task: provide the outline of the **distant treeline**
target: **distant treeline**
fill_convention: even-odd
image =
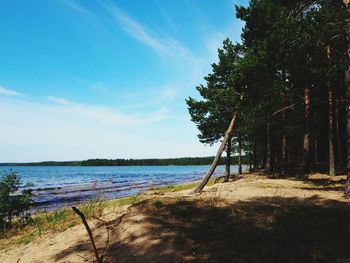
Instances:
[[[210,165],[214,159],[214,155],[209,157],[188,157],[178,158],[156,159],[92,159],[81,161],[64,161],[60,162],[56,161],[50,161],[30,163],[1,163],[0,166],[157,166],[180,165]],[[233,164],[237,164],[238,160],[237,156],[233,156],[231,159]],[[219,164],[226,164],[226,157],[221,157]],[[243,155],[243,163],[249,163],[249,160]]]

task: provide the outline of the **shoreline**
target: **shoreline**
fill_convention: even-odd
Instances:
[[[201,180],[195,180],[182,183],[149,188],[139,193],[121,197],[106,200],[102,199],[98,200],[83,201],[72,204],[47,210],[35,210],[31,215],[33,223],[26,226],[22,229],[16,229],[16,227],[5,234],[6,238],[0,236],[0,252],[8,246],[11,247],[15,245],[28,244],[40,237],[46,234],[55,233],[64,231],[81,223],[80,219],[74,214],[71,208],[73,206],[77,206],[85,215],[87,219],[92,219],[101,216],[104,210],[108,211],[111,209],[115,209],[119,212],[124,210],[128,207],[158,195],[162,196],[168,193],[173,193],[191,189],[195,187]],[[212,177],[208,183],[208,186],[212,185],[216,177]]]
[[[204,166],[186,166],[130,167],[29,167],[20,167],[14,170],[21,179],[22,184],[30,183],[34,185],[30,187],[35,195],[33,198],[36,204],[31,210],[53,210],[67,205],[83,203],[96,199],[112,200],[116,198],[124,197],[143,192],[150,188],[191,182],[202,179],[210,167],[206,165]],[[213,176],[221,176],[225,171],[225,166],[218,166]],[[8,168],[1,170],[0,166],[0,172],[4,174],[8,173]],[[230,168],[234,173],[238,169],[235,165]],[[248,170],[248,166],[244,166],[244,170]]]
[[[290,237],[294,243],[300,241],[300,233],[309,232],[305,235],[319,236],[321,232],[325,235],[332,235],[335,228],[337,233],[334,237],[334,248],[329,258],[336,257],[339,245],[343,243],[344,226],[333,219],[335,214],[343,220],[347,220],[350,213],[349,199],[344,198],[342,182],[347,176],[330,176],[323,174],[313,174],[303,177],[294,177],[274,178],[261,172],[238,175],[237,180],[206,186],[201,195],[194,195],[189,192],[199,181],[154,188],[141,194],[78,207],[86,216],[98,248],[101,252],[108,242],[106,253],[109,258],[117,258],[124,262],[134,262],[135,257],[141,260],[136,262],[165,262],[169,255],[159,259],[159,251],[171,251],[172,258],[169,262],[185,261],[189,259],[205,262],[207,253],[213,254],[215,259],[225,255],[225,259],[232,259],[230,242],[237,242],[244,247],[251,245],[279,253],[273,240],[285,240],[277,244],[285,244],[285,249],[290,249]],[[78,216],[68,208],[34,216],[32,225],[7,234],[8,239],[0,239],[0,261],[5,263],[9,262],[23,262],[86,262],[78,254],[91,259],[92,254],[86,231]],[[247,254],[236,248],[236,256],[244,262],[252,257],[246,258]],[[314,251],[313,243],[308,243],[304,246],[307,251]],[[314,211],[320,211],[327,220],[320,220]],[[256,233],[263,236],[269,234],[269,239],[256,239]],[[289,226],[281,231],[280,226]],[[289,218],[297,219],[297,224]],[[208,244],[208,239],[216,242]],[[329,242],[325,242],[325,248],[329,246]],[[195,248],[196,256],[192,255]]]
[[[32,214],[44,213],[66,208],[66,207],[77,206],[82,206],[88,204],[92,202],[101,202],[99,201],[107,202],[121,199],[144,194],[150,191],[157,190],[164,191],[164,189],[176,189],[181,188],[181,186],[193,185],[197,184],[200,180],[188,180],[182,183],[174,184],[168,184],[162,185],[162,184],[150,186],[141,187],[137,185],[131,187],[128,189],[136,191],[136,193],[125,194],[120,196],[109,198],[104,198],[105,190],[109,192],[113,191],[114,188],[112,187],[105,189],[104,188],[95,190],[74,188],[77,193],[82,193],[90,191],[94,191],[95,198],[91,199],[63,202],[57,201],[56,203],[47,201],[48,206],[45,206],[46,201],[39,202],[35,207],[35,205],[31,208]],[[70,200],[77,198],[73,196]],[[67,189],[60,188],[64,191]],[[217,178],[214,175],[213,178]]]

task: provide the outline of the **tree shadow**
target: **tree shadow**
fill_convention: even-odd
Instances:
[[[275,198],[255,198],[248,201],[242,201],[231,204],[214,206],[207,201],[179,200],[174,199],[158,200],[148,200],[132,207],[129,212],[115,229],[113,235],[114,241],[107,250],[108,262],[350,262],[350,205],[335,201],[323,201],[315,197],[305,199],[273,197]]]
[[[308,178],[306,177],[302,179],[302,181],[311,186],[309,187],[302,187],[301,189],[308,190],[312,190],[331,191],[336,191],[343,192],[345,188],[346,179],[337,179],[336,177],[322,178]]]
[[[270,179],[286,179],[305,182],[303,183],[310,185],[310,187],[300,187],[300,189],[309,190],[333,191],[336,191],[343,192],[345,188],[346,179],[343,179],[343,177],[340,177],[344,174],[334,176],[320,175],[324,177],[322,178],[313,177],[313,174],[294,173],[282,175],[275,173],[277,174],[271,174],[267,175],[262,173],[261,176],[265,176]]]

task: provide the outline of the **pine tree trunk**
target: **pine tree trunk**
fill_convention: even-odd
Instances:
[[[249,172],[252,172],[253,170],[253,156],[252,147],[252,143],[249,143]]]
[[[328,133],[329,145],[328,143],[329,149],[329,156],[328,154],[329,160],[329,175],[335,175],[335,166],[334,145],[334,119],[333,112],[334,108],[333,89],[331,85],[329,85],[328,90]],[[327,57],[330,63],[331,63],[332,59],[331,58],[332,53],[330,45],[329,47],[328,45],[326,49],[327,53]]]
[[[280,174],[285,176],[286,172],[287,152],[287,143],[286,126],[285,118],[285,114],[283,111],[282,116],[282,140],[281,147],[282,145],[281,154],[281,165]]]
[[[347,177],[345,191],[345,195],[350,196],[350,65],[347,70],[345,75],[346,93],[346,107],[347,121],[346,120],[347,127],[346,136],[347,156]]]
[[[346,137],[347,159],[347,177],[345,191],[345,195],[350,196],[350,65],[349,65],[347,70],[345,73],[345,79],[346,97],[345,95],[346,103],[346,109],[347,121],[346,120],[347,127]],[[350,20],[347,20],[345,32],[346,31],[348,45],[347,52],[349,61],[350,59]],[[350,11],[349,9],[350,5],[350,1],[348,0],[344,0],[344,2],[346,6],[348,11]]]
[[[266,141],[266,169],[267,173],[271,173],[272,171],[272,160],[271,143],[271,127],[270,118],[268,115],[267,119],[266,126],[267,143]]]
[[[238,174],[242,174],[242,160],[241,156],[242,154],[241,139],[241,135],[239,132],[238,137]]]
[[[225,181],[228,182],[229,180],[230,173],[231,159],[231,138],[229,138],[227,142],[226,148],[227,158],[225,173],[226,176]]]
[[[253,151],[253,157],[254,155],[253,160],[254,158],[253,165],[253,171],[256,171],[259,167],[258,168],[259,162],[257,150],[256,144],[254,142]]]
[[[315,133],[314,140],[314,161],[317,167],[318,160],[319,162],[318,153],[318,139],[316,134]]]
[[[310,97],[309,86],[305,86],[304,93],[305,113],[305,130],[303,144],[303,167],[304,173],[308,173],[310,168]]]
[[[340,130],[341,126],[340,121],[341,123],[341,116],[340,112],[341,108],[341,103],[340,105],[339,99],[336,100],[335,111],[335,117],[336,123],[335,127],[336,131],[336,167],[341,168],[343,167],[342,144],[341,141],[341,135]]]
[[[252,153],[253,152],[249,151],[249,172],[253,172],[253,166]]]
[[[334,125],[333,106],[333,91],[332,87],[329,87],[328,90],[328,118],[329,144],[329,175],[335,175],[335,165],[334,146]]]

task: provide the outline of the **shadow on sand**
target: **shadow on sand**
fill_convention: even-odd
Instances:
[[[111,241],[106,252],[105,261],[110,262],[350,262],[350,209],[349,204],[335,201],[323,201],[316,196],[305,199],[276,197],[272,198],[255,198],[248,201],[241,201],[230,204],[225,204],[218,200],[198,200],[165,198],[161,199],[151,199],[130,207],[129,212],[117,221],[111,223],[114,229],[111,233]],[[68,254],[90,249],[90,243],[83,242],[57,255],[56,260],[61,259]]]

